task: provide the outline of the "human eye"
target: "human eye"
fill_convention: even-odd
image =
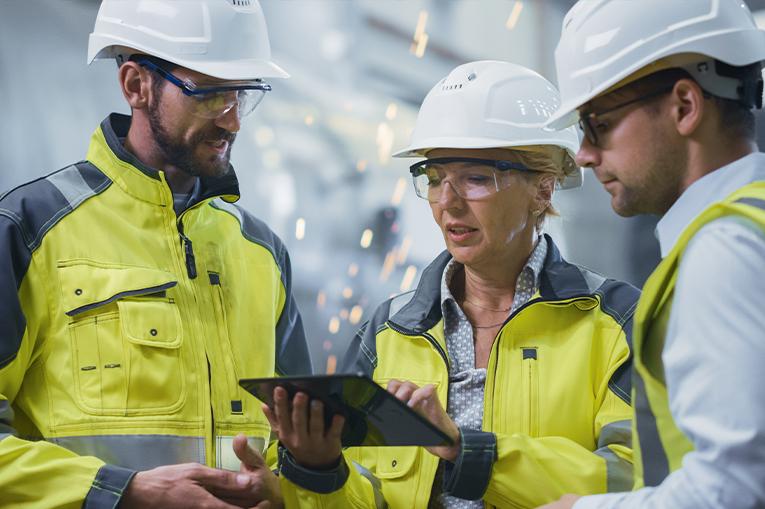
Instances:
[[[493,180],[491,175],[480,173],[470,173],[466,174],[464,178],[465,182],[475,185],[482,185],[487,183]]]

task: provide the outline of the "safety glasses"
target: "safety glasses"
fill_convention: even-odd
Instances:
[[[605,133],[610,126],[609,122],[600,117],[636,103],[650,100],[660,96],[669,92],[674,88],[674,83],[672,86],[666,87],[636,98],[631,99],[627,101],[597,112],[592,111],[580,113],[579,125],[588,141],[594,146],[598,146],[598,132]]]
[[[417,196],[432,202],[439,202],[447,182],[458,196],[466,200],[480,200],[512,185],[509,170],[528,172],[534,171],[522,164],[508,161],[465,157],[445,157],[428,159],[412,164],[410,168]]]
[[[148,59],[140,58],[134,61],[140,65],[154,72],[180,89],[184,95],[192,100],[192,113],[200,117],[208,119],[216,119],[228,113],[233,107],[237,105],[239,117],[243,118],[254,110],[262,100],[266,92],[272,90],[271,86],[258,80],[236,81],[227,81],[224,85],[204,87],[200,86],[188,79],[183,80]]]

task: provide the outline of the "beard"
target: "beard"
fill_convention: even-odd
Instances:
[[[160,104],[158,96],[156,100],[151,102],[148,109],[149,125],[157,147],[161,151],[166,163],[191,176],[219,177],[226,174],[229,170],[229,163],[231,150],[236,134],[214,125],[209,128],[196,133],[188,140],[178,140],[171,137],[161,121]],[[195,155],[196,148],[208,141],[228,141],[228,148],[224,156],[211,156],[206,158]]]

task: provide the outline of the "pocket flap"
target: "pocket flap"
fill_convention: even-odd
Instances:
[[[379,449],[377,466],[376,471],[376,476],[381,479],[390,479],[402,477],[412,472],[418,455],[425,451],[420,447],[380,447]]]
[[[63,262],[58,265],[64,309],[67,315],[72,316],[110,303],[120,298],[143,295],[160,292],[176,286],[178,280],[174,274],[156,269],[105,264],[88,260],[77,260],[69,262]]]
[[[181,343],[181,334],[180,317],[176,305],[168,302],[149,300],[119,300],[118,305],[123,333],[129,342],[160,348],[178,348]]]

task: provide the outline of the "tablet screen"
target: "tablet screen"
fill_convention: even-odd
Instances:
[[[334,413],[342,415],[346,418],[342,436],[343,447],[358,446],[368,446],[451,445],[453,440],[426,419],[407,406],[368,377],[362,374],[342,374],[293,377],[285,377],[250,379],[243,379],[238,382],[243,388],[268,405],[273,408],[273,389],[279,385],[287,390],[290,401],[298,391],[325,403],[325,426],[329,424]]]

